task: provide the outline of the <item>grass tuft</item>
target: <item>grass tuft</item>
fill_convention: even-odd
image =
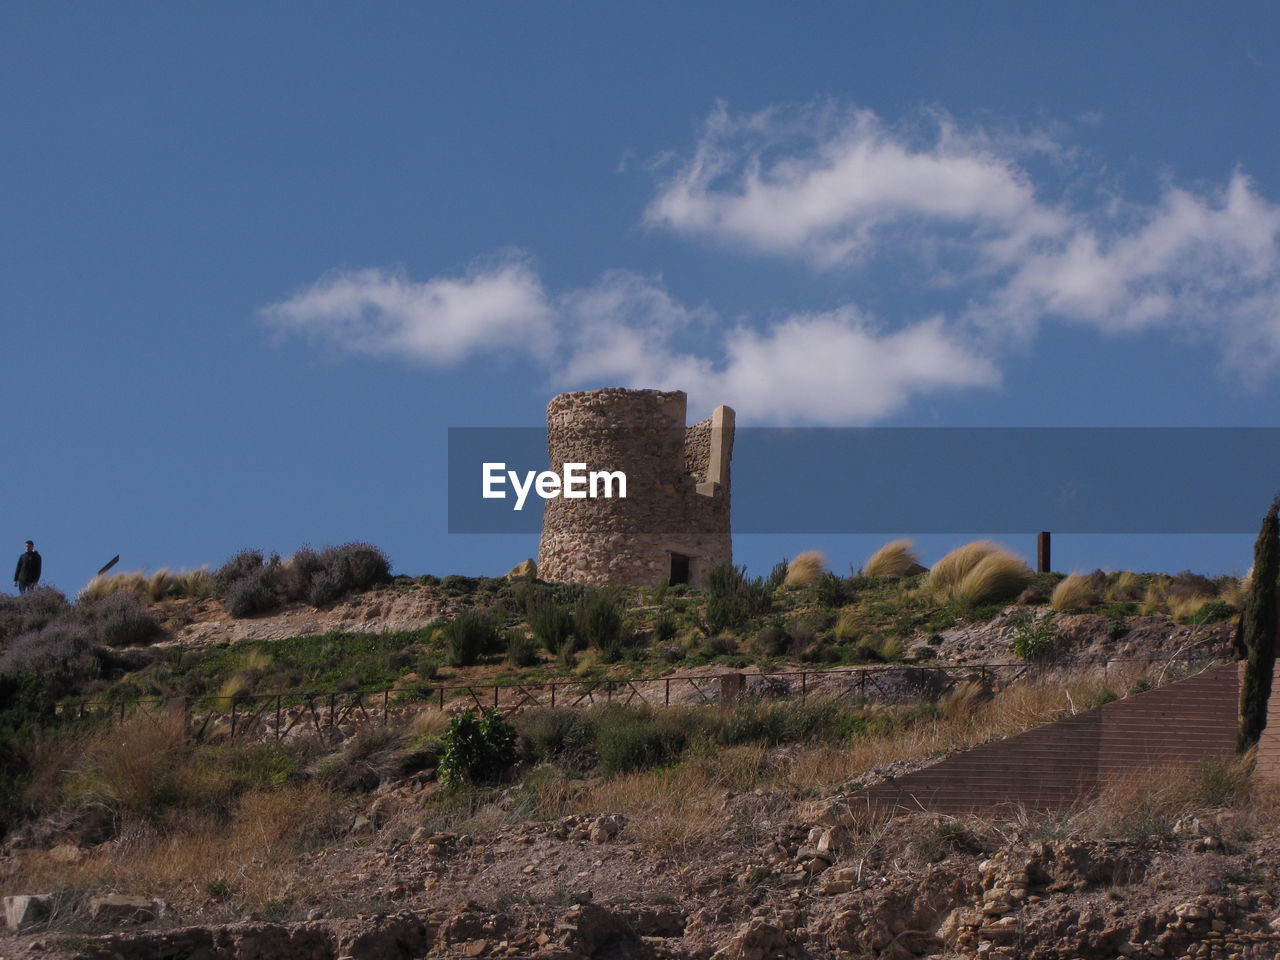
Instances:
[[[912,547],[912,541],[905,539],[899,539],[882,546],[868,560],[864,570],[865,576],[899,578],[909,576],[925,571]]]
[[[808,551],[800,554],[789,562],[783,585],[790,587],[806,587],[816,585],[826,568],[824,553],[820,551]]]
[[[1072,573],[1059,582],[1052,592],[1050,603],[1055,612],[1063,613],[1081,610],[1092,604],[1096,597],[1090,578],[1077,573]]]

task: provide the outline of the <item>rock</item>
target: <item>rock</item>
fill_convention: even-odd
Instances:
[[[509,581],[523,580],[532,581],[537,579],[537,564],[531,557],[516,565],[507,573],[505,578]]]
[[[7,896],[2,899],[7,930],[17,931],[47,918],[52,910],[52,894],[42,895],[21,895]]]
[[[789,945],[787,936],[781,928],[757,918],[741,926],[728,943],[714,954],[711,960],[766,960],[776,953],[785,952]]]
[[[89,912],[91,919],[97,922],[118,925],[129,923],[145,923],[152,922],[165,912],[163,902],[149,898],[114,894],[105,896],[91,898],[89,902]]]
[[[617,815],[607,815],[597,818],[591,822],[587,832],[588,839],[595,843],[606,843],[614,839],[621,832],[623,825],[623,819]]]

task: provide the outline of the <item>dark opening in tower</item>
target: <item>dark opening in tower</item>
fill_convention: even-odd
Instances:
[[[691,580],[691,560],[689,556],[672,552],[671,557],[671,565],[669,583],[673,585],[678,584],[689,584]]]

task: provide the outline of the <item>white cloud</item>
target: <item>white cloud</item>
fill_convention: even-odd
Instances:
[[[763,333],[742,327],[726,339],[724,367],[696,385],[697,395],[709,403],[727,403],[756,423],[793,423],[868,424],[899,412],[916,396],[966,388],[995,386],[1001,381],[997,367],[950,331],[939,317],[892,331],[879,331],[852,307],[828,313],[793,316]]]
[[[692,155],[661,185],[645,213],[648,224],[772,254],[802,258],[823,269],[861,268],[877,255],[906,256],[929,268],[939,289],[946,283],[961,299],[954,312],[984,330],[988,344],[1012,334],[1029,337],[1043,320],[1053,318],[1089,323],[1107,332],[1137,332],[1161,327],[1217,341],[1231,366],[1253,377],[1280,361],[1280,207],[1258,194],[1246,176],[1235,172],[1222,189],[1193,190],[1168,184],[1157,203],[1143,207],[1112,198],[1089,207],[1045,199],[1051,184],[1035,182],[1028,159],[1039,154],[1063,163],[1072,153],[1044,133],[1021,137],[962,127],[944,114],[935,115],[931,135],[889,127],[869,110],[843,111],[828,107],[733,116],[721,105],[712,113]]]
[[[822,266],[834,266],[869,254],[890,229],[927,223],[964,225],[992,241],[1021,243],[1062,230],[1061,216],[1036,200],[1032,182],[1011,156],[999,154],[997,145],[1015,142],[962,131],[947,117],[938,117],[936,133],[929,142],[917,146],[907,134],[889,130],[872,111],[863,110],[834,116],[831,110],[802,111],[797,118],[774,111],[734,119],[722,105],[714,111],[692,157],[660,189],[644,214],[648,223],[774,253],[808,258]]]
[[[539,280],[524,263],[511,263],[489,272],[474,272],[465,279],[439,278],[421,282],[373,269],[331,277],[264,311],[271,323],[320,338],[352,352],[398,355],[430,364],[456,363],[475,353],[501,348],[522,350],[540,362],[554,386],[565,389],[613,385],[687,390],[695,411],[723,403],[736,407],[745,423],[871,423],[900,410],[916,396],[952,389],[995,385],[1000,379],[995,365],[964,344],[939,317],[897,330],[881,330],[851,306],[825,314],[791,316],[760,331],[743,324],[727,327],[709,307],[690,308],[672,297],[660,281],[625,271],[609,271],[595,285],[548,299]],[[701,352],[688,346],[690,338],[708,343]]]
[[[264,317],[281,329],[326,341],[351,352],[403,356],[431,364],[454,364],[476,353],[519,349],[539,354],[549,348],[554,315],[537,274],[522,260],[508,260],[489,267],[477,267],[460,277],[439,277],[423,282],[411,281],[403,273],[369,269],[339,273],[321,280],[284,301],[265,307]]]

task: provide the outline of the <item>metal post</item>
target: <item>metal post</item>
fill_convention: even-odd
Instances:
[[[670,706],[670,679],[669,677],[665,679],[665,685],[664,706]]]
[[[801,673],[801,696],[802,704],[807,699],[807,672],[803,671]]]
[[[554,681],[550,683],[550,704],[553,709],[556,703],[556,684]]]
[[[438,689],[439,705],[439,709],[443,711],[444,707],[445,697],[445,691],[443,685]]]
[[[495,709],[499,706],[499,687],[495,683],[493,691],[493,705]]]
[[[1039,573],[1047,573],[1051,572],[1051,534],[1047,531],[1041,531],[1037,537],[1037,569]]]
[[[388,722],[389,704],[389,690],[384,688],[383,695],[383,717],[382,721],[384,726],[386,726]]]

